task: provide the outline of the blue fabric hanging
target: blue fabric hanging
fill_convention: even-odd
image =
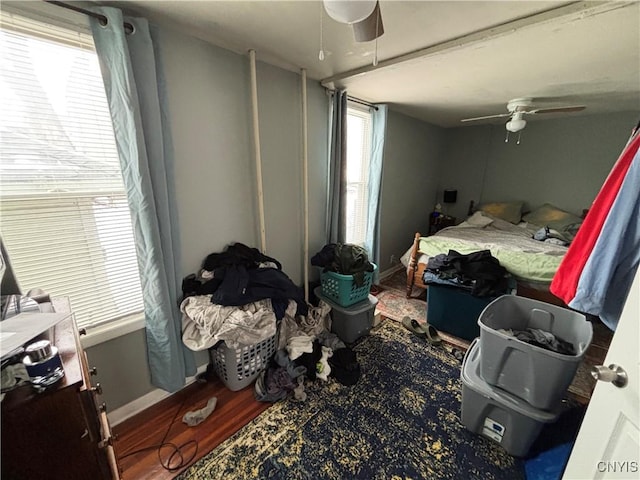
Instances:
[[[327,208],[326,243],[344,243],[346,238],[346,167],[347,145],[346,131],[347,125],[347,92],[343,90],[336,90],[331,97],[330,124],[329,169]]]
[[[364,245],[368,252],[370,261],[380,266],[380,196],[382,176],[384,151],[384,144],[386,132],[387,105],[377,105],[377,110],[372,110],[372,133],[371,154],[368,187],[368,220]],[[379,279],[379,268],[374,271],[373,282],[377,284]]]
[[[159,56],[154,48],[148,21],[140,18],[124,18],[120,10],[109,7],[97,7],[92,10],[105,15],[109,22],[103,27],[96,18],[90,20],[114,128],[115,137],[131,214],[143,292],[146,326],[147,351],[152,384],[172,393],[185,385],[185,376],[196,374],[193,353],[184,346],[181,340],[181,316],[177,305],[179,278],[178,271],[180,246],[177,230],[177,215],[173,185],[173,153],[166,113],[166,98]],[[124,21],[134,26],[134,33],[126,35],[123,26]]]

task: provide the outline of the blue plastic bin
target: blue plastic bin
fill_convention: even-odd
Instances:
[[[477,322],[480,315],[485,308],[496,297],[474,297],[468,291],[458,288],[444,285],[430,284],[427,289],[427,322],[438,330],[449,333],[457,337],[471,341],[475,338],[480,336],[480,328]]]

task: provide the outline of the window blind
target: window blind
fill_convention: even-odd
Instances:
[[[79,327],[91,327],[118,320],[143,311],[143,304],[133,234],[112,125],[97,57],[89,36],[60,27],[45,29],[39,22],[12,16],[11,20],[0,25],[0,105],[0,231],[22,291],[40,287],[53,296],[69,296]]]
[[[366,109],[349,106],[347,112],[347,188],[346,211],[346,242],[363,245],[365,240],[368,218],[368,196],[369,170],[371,151],[371,113]]]

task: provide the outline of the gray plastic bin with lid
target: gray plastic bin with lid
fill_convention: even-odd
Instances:
[[[345,343],[352,343],[361,337],[367,335],[373,326],[375,309],[378,299],[374,296],[369,294],[367,299],[357,303],[348,307],[343,307],[323,295],[321,287],[316,287],[314,290],[315,295],[330,305],[332,309],[331,314],[332,323],[331,330],[334,333]]]
[[[561,401],[573,379],[584,354],[591,342],[593,333],[592,325],[583,314],[564,308],[524,297],[508,295],[498,298],[489,304],[481,313],[478,320],[482,353],[480,373],[483,379],[490,384],[501,388],[525,400],[537,409],[553,410]],[[543,330],[573,345],[576,355],[570,355],[559,353],[524,342],[500,330],[525,331],[529,328]]]
[[[485,354],[476,338],[471,345],[464,359],[461,371],[462,391],[461,421],[468,430],[486,437],[501,445],[509,454],[520,457],[526,456],[531,446],[538,436],[544,424],[556,422],[560,412],[549,412],[533,408],[527,402],[488,384],[481,378],[479,373],[481,357]]]

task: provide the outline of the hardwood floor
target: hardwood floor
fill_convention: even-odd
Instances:
[[[195,439],[197,443],[197,452],[193,461],[197,461],[269,407],[271,404],[255,401],[252,385],[238,392],[229,391],[219,380],[215,379],[205,383],[195,383],[178,392],[146,410],[114,427],[114,432],[118,435],[115,445],[123,480],[131,480],[146,479],[161,480],[173,478],[186,467],[170,472],[162,467],[158,458],[158,448],[153,448],[129,456],[130,452],[158,445],[167,433],[165,443],[170,442],[178,446]],[[186,412],[203,408],[209,399],[217,396],[217,405],[213,413],[200,424],[191,428],[182,422],[182,417]],[[191,444],[185,447],[182,454],[187,461],[195,450],[195,446]],[[171,454],[171,448],[162,448],[161,453],[164,463]],[[172,464],[177,464],[179,455]]]

